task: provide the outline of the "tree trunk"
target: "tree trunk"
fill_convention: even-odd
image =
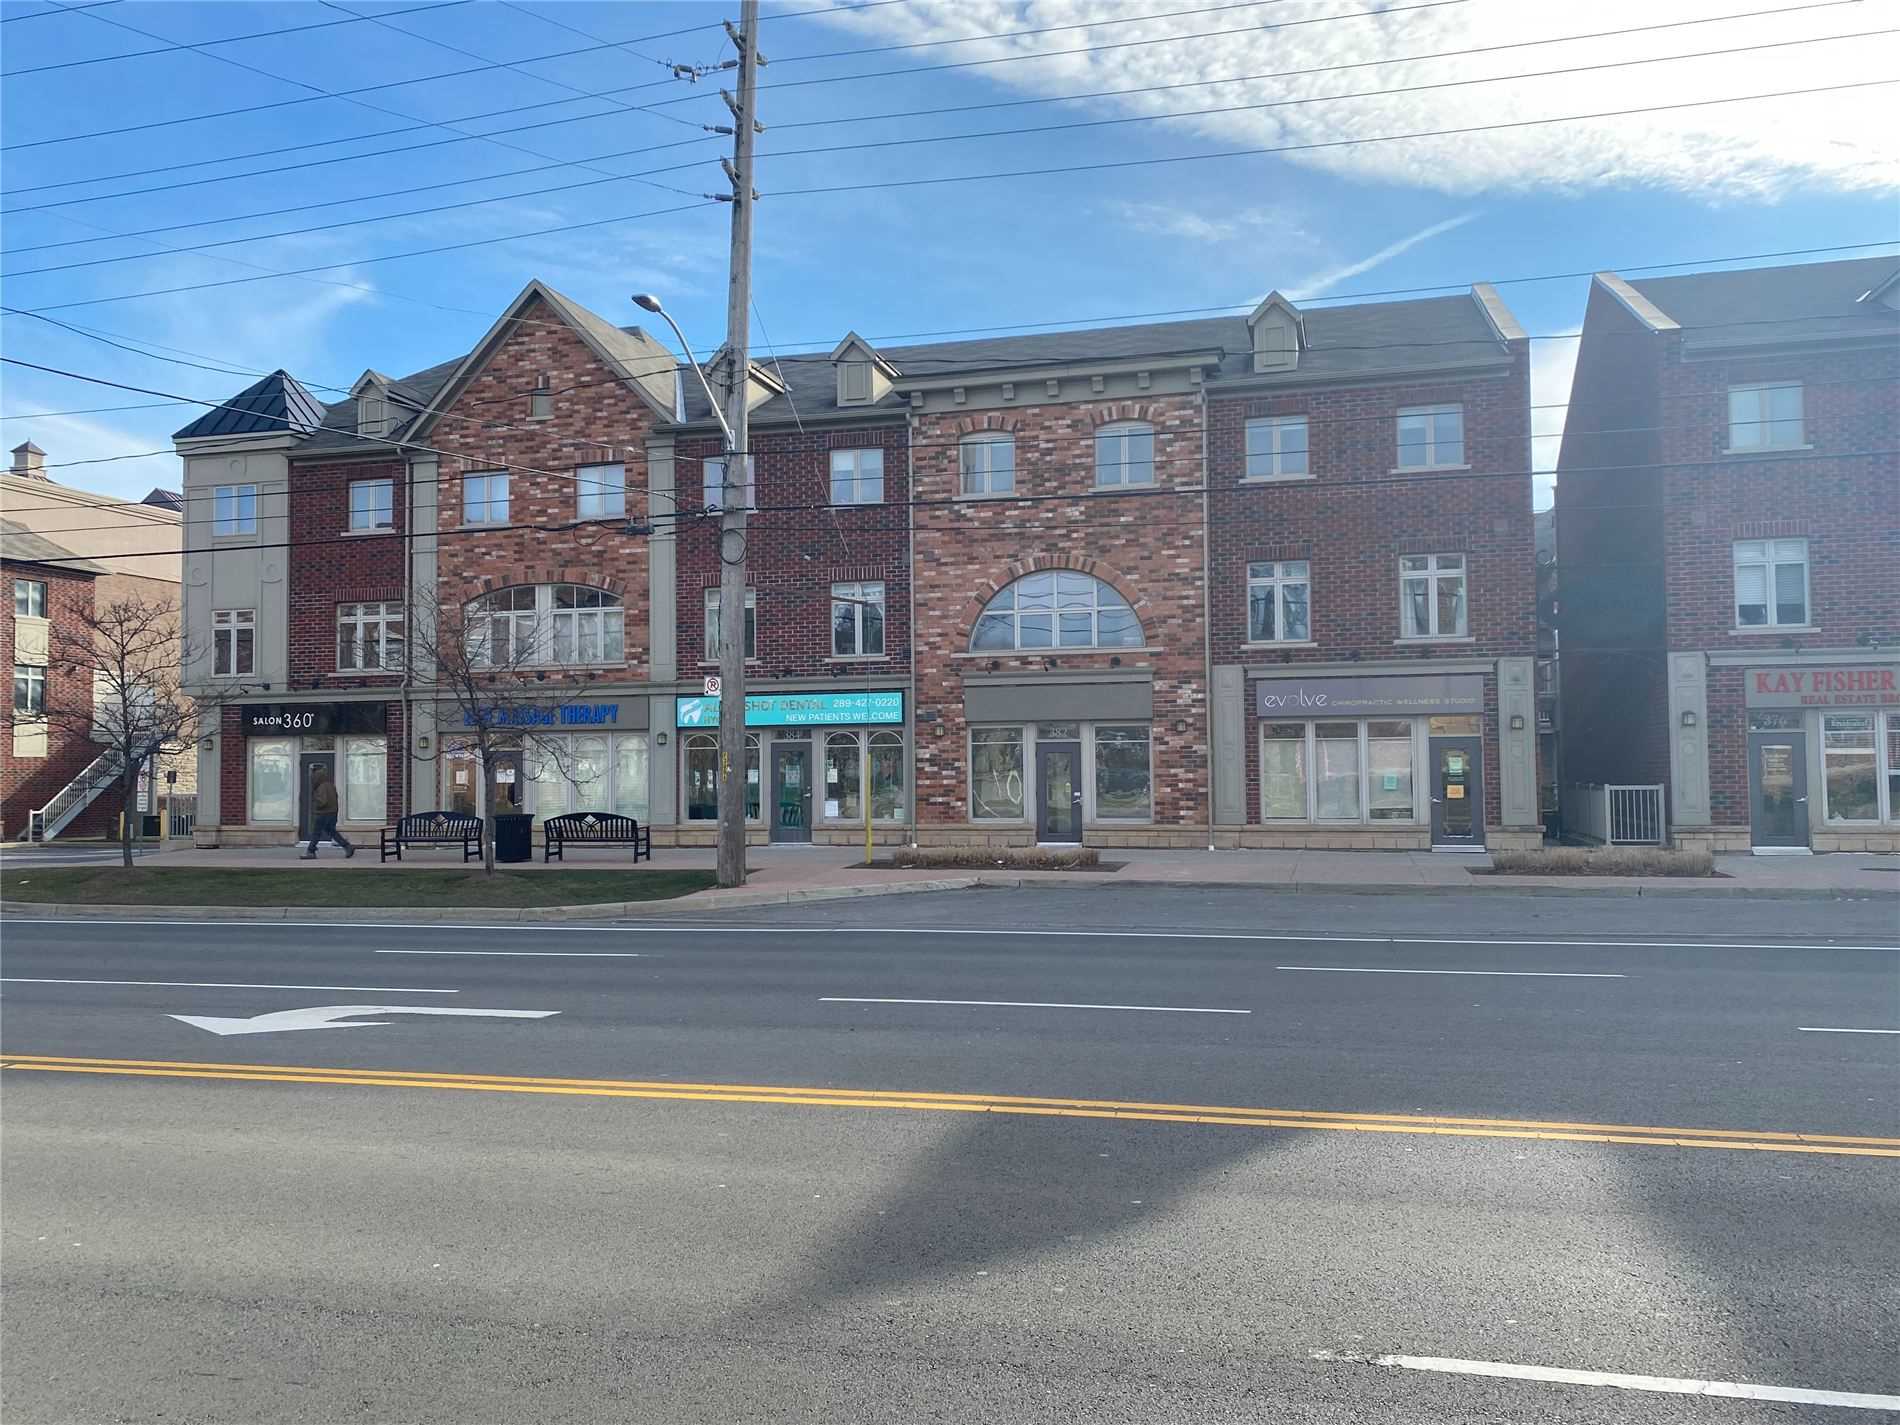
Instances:
[[[480,749],[482,776],[484,791],[484,820],[483,857],[484,873],[487,878],[495,875],[495,856],[494,852],[496,827],[495,819],[497,800],[495,774],[489,750],[484,744]]]
[[[133,818],[136,814],[136,796],[140,768],[137,763],[131,761],[128,754],[126,767],[122,775],[123,787],[120,839],[123,867],[129,870],[135,866],[132,845]]]

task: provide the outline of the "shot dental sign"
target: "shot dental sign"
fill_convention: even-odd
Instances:
[[[1746,705],[1751,708],[1771,708],[1900,706],[1900,666],[1818,665],[1747,669],[1746,674]]]
[[[1483,676],[1458,674],[1403,675],[1264,679],[1256,683],[1256,709],[1261,717],[1272,719],[1335,716],[1402,716],[1483,712]]]
[[[747,727],[889,725],[900,724],[904,721],[903,692],[899,690],[832,693],[765,694],[746,697],[744,722]],[[719,697],[682,697],[677,700],[676,725],[681,728],[709,728],[718,726]]]

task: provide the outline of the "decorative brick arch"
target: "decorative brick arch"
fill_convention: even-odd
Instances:
[[[1014,412],[989,411],[978,415],[964,416],[957,419],[955,427],[960,436],[992,432],[1014,433],[1018,427],[1019,416]]]
[[[1148,402],[1130,400],[1098,404],[1089,408],[1089,414],[1093,425],[1098,428],[1109,424],[1133,421],[1143,422],[1151,425],[1155,424],[1155,406]]]
[[[599,569],[551,564],[542,566],[525,566],[507,576],[484,574],[476,580],[470,598],[480,597],[508,588],[546,584],[568,584],[599,589],[625,599],[625,588],[622,580]]]

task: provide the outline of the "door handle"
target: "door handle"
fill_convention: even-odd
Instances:
[[[1804,803],[1808,801],[1808,797],[1806,795],[1795,798],[1796,803]]]

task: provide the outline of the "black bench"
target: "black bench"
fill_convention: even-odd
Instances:
[[[471,813],[451,811],[435,811],[404,816],[396,826],[381,828],[380,858],[386,862],[393,854],[398,861],[402,861],[404,848],[462,846],[464,863],[482,857],[483,825],[481,818]]]
[[[593,845],[632,845],[635,863],[643,859],[651,860],[651,833],[634,818],[614,813],[589,812],[565,814],[549,818],[544,823],[544,864],[553,859],[563,859],[564,844]]]

